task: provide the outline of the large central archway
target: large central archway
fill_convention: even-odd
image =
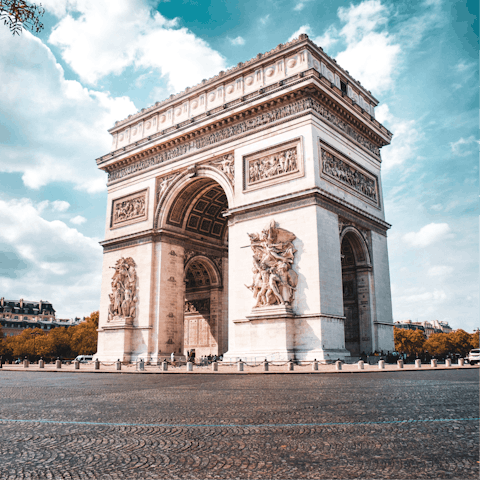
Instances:
[[[183,247],[184,262],[183,273],[182,295],[184,300],[184,309],[176,315],[178,321],[177,328],[183,338],[176,341],[183,355],[194,352],[197,358],[204,355],[221,355],[228,349],[228,223],[224,214],[228,209],[230,192],[224,178],[207,168],[196,172],[194,176],[180,178],[169,190],[159,217],[159,227],[164,231],[174,235]]]

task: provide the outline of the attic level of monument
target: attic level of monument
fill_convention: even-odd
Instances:
[[[350,85],[352,98],[359,100],[358,95],[362,95],[376,107],[378,100],[345,70],[338,65],[336,61],[325,53],[322,48],[309,39],[307,34],[302,34],[296,38],[284,44],[279,44],[276,48],[264,53],[260,53],[255,57],[245,62],[240,62],[234,67],[226,71],[222,71],[210,79],[205,79],[194,87],[188,87],[183,91],[172,95],[168,98],[127,117],[126,119],[115,122],[115,126],[108,130],[111,134],[130,123],[145,119],[152,114],[170,108],[179,102],[216,89],[217,85],[238,81],[243,74],[252,75],[260,69],[272,68],[273,59],[283,58],[286,63],[290,62],[290,70],[298,69],[299,65],[293,55],[304,48],[311,56],[311,65],[320,70],[332,83],[336,83],[335,74],[338,78],[339,88],[341,87],[340,81],[344,82],[346,94]]]
[[[245,99],[247,107],[237,104],[231,106],[225,105],[215,114],[205,115],[197,122],[193,119],[173,127],[167,132],[162,132],[98,159],[98,166],[109,174],[109,183],[160,164],[164,164],[229,141],[236,137],[253,133],[261,129],[292,120],[303,115],[313,114],[333,128],[342,132],[350,141],[373,154],[376,161],[381,162],[379,149],[390,142],[391,134],[383,127],[377,128],[364,119],[340,94],[332,93],[333,89],[327,85],[315,70],[311,70],[299,79],[297,88],[293,90],[291,84],[283,83],[274,91],[264,92],[255,99]]]
[[[362,95],[366,92],[360,89],[354,90],[350,87],[337,64],[330,60],[329,68],[323,63],[322,58],[313,56],[313,50],[320,51],[310,40],[307,39],[293,44],[294,49],[289,53],[291,58],[285,60],[285,51],[279,51],[283,55],[280,60],[274,56],[270,57],[267,63],[272,64],[250,74],[246,64],[236,70],[236,75],[243,74],[240,84],[238,79],[229,85],[226,77],[220,78],[222,86],[209,93],[189,92],[175,96],[175,100],[182,100],[181,104],[153,108],[143,115],[135,115],[110,130],[112,134],[112,152],[97,159],[100,168],[105,168],[118,158],[134,156],[140,146],[145,156],[145,148],[163,143],[178,142],[178,133],[185,134],[200,127],[204,128],[216,118],[223,123],[230,114],[243,114],[242,108],[259,106],[280,95],[311,85],[317,87],[316,95],[320,101],[330,103],[329,107],[345,118],[347,122],[377,145],[382,146],[390,142],[391,133],[374,118],[374,106],[378,103],[373,97],[367,102]],[[291,62],[295,64],[292,68],[287,67]]]

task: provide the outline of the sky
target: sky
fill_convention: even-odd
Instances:
[[[380,100],[375,116],[394,134],[392,145],[382,148],[382,175],[386,220],[392,225],[388,238],[394,320],[442,320],[470,332],[479,327],[478,162],[479,97],[478,32],[478,2],[387,0],[344,1],[296,0],[233,1],[73,0],[42,0],[44,30],[35,36],[28,32],[13,37],[6,26],[0,25],[0,237],[0,296],[10,299],[50,300],[60,318],[82,317],[99,308],[102,254],[98,241],[103,240],[106,214],[106,174],[96,168],[95,159],[110,150],[111,138],[107,131],[115,122],[219,72],[305,33]]]

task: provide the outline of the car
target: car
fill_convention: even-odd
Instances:
[[[75,359],[75,361],[77,361],[81,363],[87,363],[93,361],[93,355],[78,355]]]
[[[474,349],[470,351],[467,357],[468,362],[472,365],[479,363],[480,363],[480,349]]]

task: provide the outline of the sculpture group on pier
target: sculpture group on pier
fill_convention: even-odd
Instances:
[[[249,234],[253,256],[253,271],[254,275],[252,285],[246,287],[252,291],[255,301],[254,308],[277,305],[292,305],[298,280],[298,275],[292,268],[296,251],[293,242],[296,238],[294,234],[277,226],[273,219],[269,226],[260,233]]]
[[[116,263],[115,267],[109,267],[116,269],[112,279],[112,292],[109,296],[110,300],[108,318],[108,322],[115,321],[123,321],[128,324],[132,324],[136,314],[136,305],[137,301],[136,290],[136,284],[137,278],[134,261],[131,257],[125,258],[121,257]]]

